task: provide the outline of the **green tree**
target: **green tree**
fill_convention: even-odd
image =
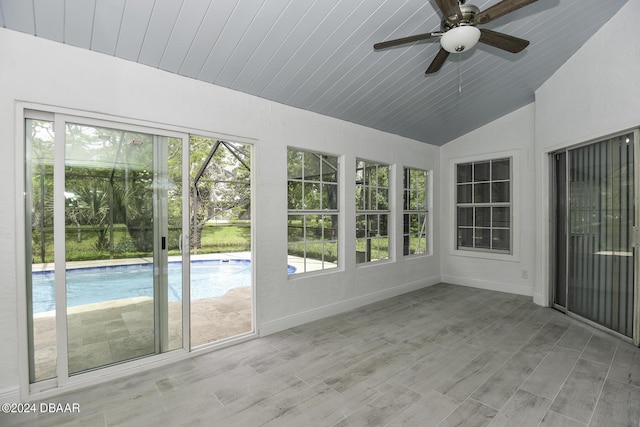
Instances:
[[[28,135],[30,161],[28,168],[31,179],[31,215],[32,245],[33,259],[43,263],[47,261],[47,257],[53,257],[53,249],[48,242],[52,240],[53,231],[53,174],[54,140],[53,123],[49,121],[30,120],[28,127],[30,131]]]
[[[246,144],[239,144],[207,138],[192,136],[190,140],[190,159],[191,195],[190,199],[191,225],[191,245],[193,249],[200,248],[202,244],[202,230],[206,223],[216,217],[233,220],[250,218],[250,146]]]
[[[67,221],[76,224],[79,230],[81,225],[86,226],[97,233],[96,250],[108,250],[113,256],[114,248],[113,229],[115,223],[124,223],[137,251],[148,252],[152,250],[153,222],[153,136],[149,135],[105,128],[68,124],[66,138],[66,176],[65,185],[69,200],[67,200]]]

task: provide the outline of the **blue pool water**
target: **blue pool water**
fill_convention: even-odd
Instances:
[[[149,264],[136,264],[102,267],[73,269],[67,270],[67,306],[69,307],[118,299],[144,296],[153,297],[153,266]],[[206,261],[192,261],[190,270],[191,288],[191,299],[197,299],[223,296],[231,288],[251,286],[251,260],[208,260]],[[54,276],[53,272],[34,272],[32,279],[33,313],[55,310]],[[169,301],[178,301],[182,299],[181,279],[182,267],[181,262],[171,262],[168,267]],[[294,267],[289,266],[289,275],[295,271]]]

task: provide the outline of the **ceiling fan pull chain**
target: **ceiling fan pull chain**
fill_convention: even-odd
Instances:
[[[461,53],[457,55],[459,56],[458,66],[458,92],[461,93],[462,93],[462,82],[461,69],[461,65],[462,53]]]

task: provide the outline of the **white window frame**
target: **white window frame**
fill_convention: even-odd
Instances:
[[[424,169],[405,166],[403,168],[403,195],[402,204],[403,208],[402,225],[402,253],[405,258],[429,256],[432,252],[432,224],[431,201],[432,190],[431,187],[431,180],[432,172]],[[424,252],[415,254],[405,253],[405,239],[413,234],[406,231],[406,215],[424,215],[425,220],[419,235],[423,234],[426,246]],[[407,171],[417,171],[425,173],[425,193],[424,197],[425,201],[424,209],[408,209],[407,202],[407,198],[414,191],[406,186],[406,177]]]
[[[356,158],[355,169],[356,183],[354,197],[356,199],[355,214],[355,225],[356,248],[359,240],[372,241],[378,242],[387,239],[387,257],[382,259],[366,260],[366,252],[356,251],[356,265],[359,266],[369,265],[375,263],[390,262],[393,258],[393,247],[392,242],[393,218],[392,214],[393,200],[392,187],[393,189],[393,177],[394,169],[391,164],[359,158]],[[363,216],[367,217],[374,215],[386,215],[387,221],[386,236],[374,237],[365,236],[369,231],[364,229],[365,237],[358,237],[360,233],[357,228],[358,217]],[[367,183],[358,183],[358,170],[361,162],[379,167],[387,167],[388,183],[386,187],[379,186],[377,182],[375,184]],[[382,189],[386,189],[387,195],[387,209],[378,209],[377,204],[375,208],[365,209],[357,205],[357,192],[359,188],[362,189],[371,189],[375,190],[376,194]],[[364,260],[359,259],[364,252]]]
[[[341,215],[340,206],[341,176],[340,165],[343,159],[338,155],[294,147],[287,147],[287,158],[290,151],[318,156],[321,160],[318,180],[307,180],[304,174],[304,161],[302,167],[302,176],[298,178],[287,177],[287,193],[291,183],[299,183],[305,188],[305,184],[318,185],[322,193],[324,185],[336,186],[336,209],[322,206],[323,195],[320,196],[320,207],[316,209],[310,209],[303,206],[299,209],[287,207],[287,253],[290,258],[289,250],[290,246],[303,246],[302,266],[298,265],[296,271],[289,275],[290,278],[312,273],[332,272],[340,269],[340,227]],[[320,239],[311,240],[307,219],[313,216],[332,216],[336,218],[335,231],[336,235],[332,238],[325,236],[326,229],[323,225]],[[303,220],[301,240],[293,242],[289,241],[289,217],[300,216]],[[323,167],[330,167],[321,159],[325,157],[331,157],[336,159],[336,182],[324,181]],[[307,255],[307,247],[312,244],[322,246],[322,258],[312,263]],[[331,244],[335,246],[337,252],[335,261],[325,260],[325,244]],[[304,203],[304,192],[302,198]]]
[[[516,262],[520,261],[520,206],[521,202],[520,193],[521,157],[520,150],[507,150],[484,154],[479,154],[461,157],[453,158],[449,160],[449,170],[448,179],[450,183],[450,199],[449,206],[451,206],[449,225],[451,236],[449,240],[450,244],[450,254],[456,256]],[[457,164],[503,159],[504,158],[511,158],[510,188],[511,192],[510,196],[511,206],[511,253],[477,250],[457,249],[457,242]]]

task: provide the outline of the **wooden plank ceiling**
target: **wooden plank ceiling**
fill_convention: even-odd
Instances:
[[[0,26],[121,58],[315,112],[437,145],[441,145],[533,101],[534,91],[616,13],[627,0],[541,0],[480,27],[499,31],[532,41],[528,48],[514,55],[480,43],[469,52],[451,55],[438,74],[425,76],[424,72],[440,47],[436,39],[381,51],[373,51],[373,43],[440,29],[441,16],[434,0],[0,0]],[[470,0],[483,11],[499,0]]]

